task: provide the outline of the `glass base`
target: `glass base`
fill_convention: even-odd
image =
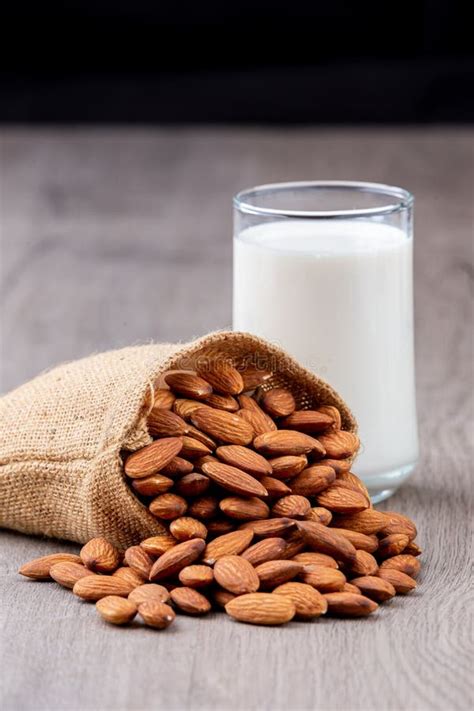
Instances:
[[[395,492],[411,475],[417,463],[414,462],[394,470],[378,475],[362,478],[367,487],[373,503],[376,504],[392,496]]]

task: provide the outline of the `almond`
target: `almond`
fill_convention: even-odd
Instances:
[[[335,430],[340,430],[342,426],[342,421],[340,413],[338,409],[334,406],[329,405],[325,405],[318,408],[318,412],[319,412],[329,417],[333,420],[333,426]]]
[[[327,466],[331,466],[335,471],[337,475],[350,470],[352,463],[352,458],[342,459],[334,459],[326,457],[318,462],[319,464]]]
[[[260,435],[266,432],[272,431],[276,431],[277,427],[272,418],[263,411],[254,399],[246,395],[240,395],[238,399],[241,409],[238,414],[242,418],[252,426],[255,435]]]
[[[181,450],[183,446],[182,438],[173,437],[158,440],[148,445],[128,456],[124,467],[126,475],[132,478],[141,478],[149,476],[158,472],[166,466]]]
[[[413,578],[416,578],[420,571],[421,567],[420,563],[415,556],[407,554],[402,554],[391,557],[383,562],[382,562],[380,567],[383,569],[395,569],[404,573]]]
[[[287,559],[285,560],[293,559],[299,553],[303,551],[306,547],[306,543],[303,536],[302,532],[295,528],[295,529],[291,531],[287,537],[286,541],[287,545],[283,553],[280,557],[282,559]]]
[[[160,474],[156,474],[140,479],[136,479],[132,480],[132,488],[140,494],[144,496],[155,496],[167,492],[174,484],[173,480]]]
[[[207,525],[209,534],[213,536],[213,537],[220,536],[235,530],[236,527],[235,522],[227,518],[220,518],[209,521]]]
[[[351,515],[344,515],[338,516],[332,520],[336,527],[344,529],[351,530],[368,535],[376,533],[382,530],[387,523],[387,518],[385,513],[372,509],[365,510]]]
[[[123,597],[127,597],[133,588],[131,584],[119,577],[95,574],[91,574],[82,578],[76,582],[73,588],[73,593],[84,600],[97,601],[104,597],[111,595]]]
[[[367,616],[376,610],[378,606],[375,602],[364,596],[345,592],[329,593],[324,595],[328,605],[328,614],[352,617],[356,617]]]
[[[149,576],[151,582],[173,576],[179,573],[182,569],[195,561],[201,554],[205,547],[205,543],[201,538],[196,538],[176,545],[167,551],[154,563]]]
[[[51,567],[58,563],[67,562],[81,564],[82,560],[78,555],[66,553],[55,553],[32,560],[20,567],[18,573],[24,576],[36,580],[49,580]]]
[[[162,409],[171,410],[175,401],[175,395],[168,389],[162,388],[158,388],[154,390],[153,397],[153,404],[152,411]]]
[[[416,584],[415,580],[403,572],[393,568],[384,568],[380,567],[377,574],[381,579],[391,584],[395,589],[398,594],[407,594],[416,588]]]
[[[279,431],[266,432],[256,437],[254,441],[254,446],[256,450],[266,455],[274,457],[284,455],[292,455],[296,456],[311,453],[320,456],[324,456],[325,451],[319,441],[306,434],[290,430],[277,430]]]
[[[271,378],[272,373],[266,370],[251,366],[249,366],[239,371],[243,380],[243,390],[246,391],[254,390]]]
[[[323,615],[327,610],[327,603],[324,597],[313,587],[304,583],[294,582],[288,582],[279,586],[273,590],[273,594],[282,595],[287,597],[294,603],[296,612],[296,617],[305,620],[309,620]]]
[[[385,523],[384,527],[377,531],[384,536],[385,536],[395,533],[401,533],[407,535],[411,541],[415,539],[417,535],[417,530],[415,524],[407,517],[392,511],[384,511]]]
[[[378,547],[378,538],[374,535],[367,535],[359,532],[331,526],[332,531],[342,536],[352,543],[355,548],[366,551],[369,553],[374,553]]]
[[[359,448],[360,443],[358,438],[355,434],[345,431],[340,430],[330,433],[321,435],[318,437],[319,441],[324,449],[327,457],[335,459],[344,459],[353,456]]]
[[[216,450],[216,454],[219,459],[226,464],[233,466],[257,477],[260,477],[272,474],[272,466],[266,459],[249,448],[238,445],[219,446]]]
[[[252,624],[271,625],[277,625],[287,623],[294,617],[296,610],[294,603],[288,596],[282,595],[275,595],[271,593],[260,593],[258,592],[236,597],[225,605],[225,609],[228,615],[232,617],[238,621]]]
[[[187,433],[187,424],[182,418],[172,411],[165,409],[153,409],[149,414],[147,418],[147,426],[150,434],[154,437],[178,437]]]
[[[311,521],[315,521],[323,525],[327,526],[331,523],[332,519],[332,513],[328,510],[323,507],[314,507],[305,515],[305,519]]]
[[[272,476],[279,479],[288,479],[296,476],[306,468],[308,461],[305,455],[296,456],[290,455],[288,456],[283,456],[272,459],[269,462],[272,468]]]
[[[194,437],[184,436],[182,439],[182,448],[181,453],[184,458],[193,460],[198,459],[206,455],[210,455],[213,450]]]
[[[306,564],[300,578],[303,582],[312,586],[322,592],[336,592],[342,590],[346,582],[346,578],[342,572],[333,568],[311,564]]]
[[[296,430],[310,434],[318,434],[326,431],[334,425],[334,419],[320,411],[310,410],[300,410],[294,412],[281,421],[281,427],[290,430]]]
[[[243,379],[240,372],[230,363],[221,360],[217,361],[209,361],[208,358],[206,363],[198,364],[197,370],[198,374],[208,382],[212,387],[214,391],[224,395],[236,395],[242,392],[244,385]]]
[[[140,546],[144,551],[153,556],[160,556],[171,548],[177,545],[178,541],[168,533],[163,533],[163,534],[151,537],[144,540],[140,543]]]
[[[412,556],[417,556],[421,555],[422,551],[422,550],[416,542],[412,540],[412,541],[409,542],[404,551],[407,554],[414,555]]]
[[[378,564],[375,558],[369,552],[362,550],[356,550],[356,560],[349,566],[352,573],[358,576],[374,576],[378,570]]]
[[[49,574],[51,578],[64,587],[72,589],[77,581],[86,576],[93,573],[83,565],[78,563],[68,561],[64,561],[59,563],[56,563],[50,567]]]
[[[252,427],[236,414],[210,408],[201,408],[192,413],[191,420],[194,426],[202,430],[217,439],[225,443],[240,445],[246,445],[250,443],[254,436],[254,431]]]
[[[197,538],[206,539],[207,535],[207,529],[202,522],[191,517],[180,517],[171,522],[170,527],[170,531],[174,538],[181,542]]]
[[[239,409],[239,404],[237,400],[230,395],[221,395],[214,393],[208,397],[204,400],[205,404],[217,409],[221,409],[230,412],[237,412]]]
[[[206,398],[212,393],[212,387],[207,381],[197,375],[190,372],[181,371],[167,374],[164,379],[167,384],[172,389],[175,394],[179,394],[185,398],[189,398],[199,400]]]
[[[350,565],[356,559],[356,549],[348,540],[339,534],[334,532],[329,528],[313,521],[298,521],[298,529],[302,530],[308,545],[311,549],[330,555],[336,559]]]
[[[246,498],[234,496],[225,498],[220,501],[219,506],[223,513],[230,518],[242,521],[269,518],[270,510],[266,503],[256,497],[250,497]]]
[[[216,538],[206,545],[202,558],[203,562],[209,565],[213,565],[217,560],[226,555],[238,555],[248,547],[253,537],[253,531],[249,530],[237,530],[223,535]]]
[[[117,625],[123,625],[129,623],[134,618],[137,613],[137,608],[135,604],[129,600],[115,595],[109,595],[102,598],[96,602],[96,608],[102,618],[108,622]]]
[[[312,496],[324,491],[335,480],[336,476],[335,471],[330,467],[319,465],[312,465],[304,470],[291,481],[291,488],[293,493],[305,496]]]
[[[186,587],[176,587],[170,593],[172,601],[182,611],[188,614],[195,615],[199,615],[204,614],[210,611],[211,606],[207,598],[203,594],[192,588]]]
[[[371,576],[367,576],[357,577],[352,580],[352,584],[357,586],[361,593],[363,595],[377,602],[383,602],[395,596],[396,591],[392,584],[387,581],[380,578],[380,577]]]
[[[269,476],[265,476],[260,479],[260,483],[264,486],[268,493],[268,497],[271,499],[278,499],[284,496],[291,494],[291,490],[289,486],[282,481],[273,477]]]
[[[261,401],[263,409],[272,417],[284,417],[289,415],[296,409],[296,403],[292,394],[289,390],[282,388],[274,388],[264,393]]]
[[[141,603],[138,608],[138,613],[142,618],[146,625],[158,629],[165,629],[175,620],[175,613],[169,605],[155,600],[148,600]]]
[[[240,525],[239,530],[251,530],[256,536],[264,538],[276,536],[279,537],[288,533],[295,528],[296,521],[285,517],[273,519],[251,521]]]
[[[367,488],[358,476],[349,471],[343,471],[338,473],[334,485],[348,485],[348,488],[352,488],[353,490],[361,492],[367,499],[370,506],[371,503],[370,495]]]
[[[190,565],[181,570],[178,577],[184,587],[199,588],[207,587],[213,583],[214,577],[213,569],[206,565]]]
[[[188,511],[189,515],[198,519],[208,520],[213,518],[218,513],[218,499],[214,496],[202,496],[195,499],[190,505]]]
[[[218,462],[211,462],[203,465],[202,469],[206,475],[226,490],[245,496],[267,496],[267,491],[257,479],[237,468]]]
[[[225,608],[226,604],[237,597],[229,592],[220,588],[216,588],[216,589],[212,591],[212,597],[213,601],[217,607]]]
[[[327,567],[335,569],[339,568],[338,564],[334,558],[328,555],[322,553],[318,553],[313,551],[306,551],[298,554],[292,559],[304,565],[313,565]]]
[[[303,572],[304,566],[296,561],[288,560],[281,560],[275,559],[258,565],[255,569],[259,579],[262,588],[273,588],[286,582],[294,578]]]
[[[204,432],[197,428],[190,423],[188,426],[187,434],[190,438],[198,441],[208,449],[211,451],[214,451],[216,447],[216,442]]]
[[[254,566],[257,566],[263,563],[280,558],[280,557],[285,550],[287,543],[283,538],[273,537],[271,538],[267,538],[254,544],[245,550],[241,555],[241,557],[248,561]]]
[[[360,589],[355,585],[352,583],[348,583],[346,582],[341,592],[346,592],[354,594],[362,594]]]
[[[84,565],[89,569],[95,572],[104,573],[111,573],[119,566],[120,560],[120,556],[116,548],[104,538],[98,537],[90,540],[83,546],[80,552],[80,557]]]
[[[132,546],[125,551],[124,558],[125,561],[129,567],[145,579],[148,579],[153,563],[152,559],[144,549],[139,546]]]
[[[118,577],[126,582],[134,589],[144,584],[144,583],[147,578],[140,575],[137,571],[127,566],[118,568],[113,574],[113,577]]]
[[[379,558],[383,559],[398,555],[405,550],[409,543],[409,539],[407,535],[403,534],[392,534],[381,539],[378,545],[377,554]]]
[[[149,504],[149,509],[152,514],[161,519],[168,520],[172,520],[177,518],[183,516],[187,509],[187,502],[183,497],[172,493],[167,493],[158,496]]]
[[[138,606],[144,602],[152,600],[162,603],[166,603],[170,598],[168,590],[162,585],[151,583],[147,583],[136,587],[129,595],[128,599]]]
[[[176,482],[175,489],[176,493],[184,497],[192,497],[199,496],[205,493],[209,487],[210,481],[208,477],[198,472],[193,472],[183,476]]]
[[[188,399],[176,399],[173,405],[173,411],[183,419],[186,421],[190,420],[192,414],[198,409],[203,407],[205,403],[201,401]]]
[[[297,495],[290,495],[282,498],[272,507],[272,515],[279,517],[298,518],[296,519],[303,518],[308,513],[311,508],[311,503],[306,497]]]
[[[369,505],[366,497],[360,492],[335,486],[330,486],[317,496],[317,503],[333,512],[349,514],[356,513],[368,509]]]
[[[257,591],[260,585],[259,577],[252,564],[242,557],[235,555],[229,555],[220,557],[216,562],[214,568],[214,576],[217,583],[223,588],[236,595],[240,595]]]
[[[193,470],[193,464],[185,459],[180,457],[174,457],[166,466],[161,469],[161,475],[173,478],[183,476],[192,472]]]

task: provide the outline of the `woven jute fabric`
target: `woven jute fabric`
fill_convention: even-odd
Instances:
[[[339,395],[325,382],[302,367],[281,349],[252,335],[236,332],[217,332],[185,344],[160,344],[136,346],[103,353],[60,366],[41,375],[0,399],[0,526],[31,534],[37,534],[84,543],[93,536],[103,535],[122,549],[164,529],[131,491],[125,479],[122,460],[124,451],[133,451],[151,442],[146,425],[146,416],[153,403],[153,386],[160,383],[160,375],[169,369],[192,369],[200,359],[220,358],[232,361],[237,366],[247,364],[270,370],[274,373],[266,388],[277,385],[290,386],[300,407],[334,403],[341,411],[344,430],[357,431],[355,419]]]

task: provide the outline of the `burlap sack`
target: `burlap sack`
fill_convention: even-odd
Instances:
[[[176,368],[192,368],[198,357],[231,357],[235,364],[250,362],[275,372],[269,386],[280,384],[290,386],[300,406],[334,403],[341,411],[344,429],[356,432],[356,423],[345,403],[329,385],[299,365],[282,350],[248,334],[233,332],[218,332],[186,344],[161,344],[130,347],[93,356],[60,366],[36,378],[0,399],[0,526],[31,534],[39,534],[83,543],[94,536],[103,535],[122,548],[162,531],[162,527],[130,490],[125,480],[121,456],[122,450],[135,450],[151,441],[146,428],[146,416],[152,404],[153,384],[164,371]]]

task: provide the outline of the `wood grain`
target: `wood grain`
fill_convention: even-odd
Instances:
[[[1,388],[4,392],[57,362],[133,342],[185,339],[230,324],[231,276],[231,196],[240,188],[259,182],[307,178],[360,179],[402,184],[416,195],[415,261],[418,401],[422,455],[415,477],[385,505],[415,518],[425,552],[419,590],[407,599],[396,598],[367,620],[292,623],[285,629],[248,628],[217,614],[204,620],[181,617],[164,633],[134,627],[124,630],[107,627],[93,609],[53,583],[33,583],[15,574],[20,564],[32,557],[75,546],[2,532],[0,556],[2,632],[0,689],[4,710],[203,709],[251,711],[264,709],[393,710],[469,709],[473,703],[469,533],[471,519],[473,340],[472,188],[474,177],[474,131],[464,128],[424,129],[317,129],[273,130],[203,129],[3,131],[1,145]]]

